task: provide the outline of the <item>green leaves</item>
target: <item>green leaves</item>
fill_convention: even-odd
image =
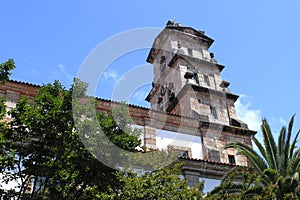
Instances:
[[[110,187],[113,190],[120,185],[120,181],[116,175],[116,170],[104,165],[95,158],[87,149],[83,144],[78,133],[78,129],[83,127],[74,127],[72,104],[72,96],[73,88],[68,90],[57,81],[52,84],[48,84],[41,87],[37,96],[31,102],[26,98],[22,97],[17,104],[15,109],[11,111],[12,120],[7,127],[3,126],[5,130],[0,136],[0,145],[5,147],[6,155],[10,155],[12,160],[10,165],[5,164],[5,170],[11,170],[11,177],[7,176],[4,181],[18,181],[20,190],[15,194],[21,198],[40,199],[94,199],[94,196],[88,195],[98,195],[108,191]],[[140,142],[137,138],[138,133],[132,130],[129,123],[122,124],[128,132],[122,131],[110,115],[103,114],[99,114],[97,119],[99,124],[104,125],[103,133],[114,142],[122,148],[133,151]],[[82,86],[81,95],[85,95],[85,85],[76,80],[77,84]],[[26,188],[28,184],[32,185],[34,189],[27,195]],[[105,155],[107,159],[112,159],[114,155],[112,151],[110,155]],[[96,151],[101,153],[101,146],[98,145]],[[77,111],[86,114],[86,110],[80,110],[79,107]],[[98,134],[92,128],[89,133]],[[2,141],[10,141],[7,143],[2,143]]]
[[[9,60],[1,64],[0,65],[0,82],[2,82],[2,83],[6,81],[6,79],[7,81],[10,75],[11,75],[11,71],[15,68],[15,64],[13,59],[9,59]]]
[[[261,158],[258,153],[254,151],[251,147],[239,142],[237,143],[232,143],[226,144],[224,148],[226,149],[229,148],[235,148],[238,150],[238,154],[242,154],[242,155],[246,156],[251,163],[254,168],[261,173],[267,168],[267,166],[264,160],[264,159]]]
[[[269,167],[277,170],[278,169],[277,152],[277,148],[271,131],[266,119],[263,119],[262,121],[261,130],[263,135],[263,139],[265,147],[265,151],[266,155],[265,159],[266,159],[269,166]]]
[[[10,170],[13,168],[13,164],[15,152],[11,149],[11,145],[9,141],[8,141],[6,137],[9,131],[9,126],[8,128],[6,121],[5,123],[6,111],[6,107],[5,103],[6,99],[4,98],[0,98],[0,173],[2,173],[6,170]],[[9,60],[1,64],[0,65],[0,84],[2,84],[7,80],[11,74],[11,69],[12,71],[15,67],[14,62],[11,58]],[[6,181],[4,176],[4,178],[0,178],[4,180],[2,181]],[[0,184],[1,186],[1,181]]]
[[[284,127],[281,129],[277,144],[276,143],[267,120],[263,118],[261,127],[263,138],[263,144],[256,137],[252,138],[257,147],[258,147],[259,153],[255,152],[252,148],[242,143],[237,143],[227,144],[225,148],[236,148],[239,154],[246,156],[257,174],[257,178],[253,179],[252,185],[257,189],[260,189],[261,192],[271,198],[283,199],[287,196],[295,198],[299,194],[300,184],[299,178],[300,168],[300,149],[296,145],[299,134],[299,130],[295,135],[293,140],[292,137],[292,131],[294,120],[294,116],[291,117],[288,128]],[[229,192],[231,186],[223,184],[224,190]],[[245,194],[249,194],[252,189],[247,187]]]
[[[203,199],[203,195],[202,191],[204,186],[202,181],[198,186],[191,188],[187,187],[187,181],[180,178],[182,163],[174,163],[174,165],[167,167],[161,169],[154,172],[148,172],[138,175],[134,173],[120,174],[120,177],[124,184],[118,191],[118,192],[113,194],[114,199],[124,199],[128,200],[145,199],[166,199],[164,200],[172,199],[176,200],[187,199]]]

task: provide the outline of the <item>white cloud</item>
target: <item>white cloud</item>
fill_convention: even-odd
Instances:
[[[60,73],[58,74],[53,75],[57,80],[57,76],[58,76],[58,80],[59,80],[63,83],[67,85],[71,84],[73,80],[73,78],[74,76],[66,70],[66,69],[65,65],[61,64],[58,64],[59,70],[60,68]]]
[[[103,78],[107,80],[113,80],[114,84],[118,82],[119,80],[120,75],[115,71],[113,70],[108,70],[110,71],[105,71],[103,75]]]
[[[59,67],[62,74],[65,75],[66,78],[70,81],[72,81],[73,77],[73,75],[68,72],[67,72],[66,68],[63,64],[59,64],[58,67]]]
[[[263,137],[262,136],[260,127],[262,119],[262,112],[258,109],[256,109],[252,108],[252,105],[251,100],[247,95],[243,95],[243,93],[237,101],[236,100],[235,106],[238,118],[247,124],[249,129],[256,131],[257,131],[257,134],[255,136],[259,141],[263,141]],[[254,150],[257,152],[259,152],[257,146],[253,143],[252,142]]]
[[[281,117],[279,119],[280,123],[284,126],[287,126],[287,121]]]
[[[245,95],[240,95],[240,98],[236,101],[235,105],[238,118],[244,122],[248,124],[249,129],[257,131],[261,130],[260,129],[261,121],[262,117],[261,116],[261,112],[259,109],[255,109],[251,107],[252,105],[250,98]]]
[[[244,95],[240,95],[240,98],[236,101],[235,105],[238,118],[244,122],[248,124],[249,129],[256,131],[258,132],[255,136],[263,145],[263,138],[260,127],[262,118],[262,113],[259,109],[255,109],[252,107],[251,100],[248,96]],[[285,119],[281,117],[276,117],[274,116],[269,118],[270,120],[267,119],[268,123],[269,123],[275,142],[277,142],[282,126],[288,126],[288,120]],[[260,151],[259,150],[253,142],[253,147],[256,152]]]
[[[270,125],[273,136],[276,142],[280,134],[280,132],[283,126],[287,127],[288,125],[288,121],[285,119],[281,117],[274,117],[274,116],[270,119],[272,120],[268,120],[269,125]]]

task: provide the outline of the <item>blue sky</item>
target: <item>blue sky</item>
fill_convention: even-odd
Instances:
[[[56,0],[40,1],[34,0],[22,1],[11,0],[1,2],[0,23],[1,30],[0,41],[0,63],[10,58],[15,60],[17,67],[13,74],[12,79],[39,84],[48,83],[58,79],[68,87],[84,60],[97,45],[114,35],[131,29],[147,27],[156,27],[163,28],[169,19],[174,19],[184,25],[204,30],[208,36],[212,37],[215,41],[210,50],[214,52],[217,60],[226,66],[221,77],[231,82],[230,91],[242,95],[237,104],[238,115],[256,130],[262,117],[267,117],[275,132],[288,121],[292,114],[297,113],[295,129],[300,127],[299,90],[298,90],[300,66],[298,61],[300,50],[300,28],[299,24],[300,14],[300,2],[295,0],[279,1],[275,0],[251,1],[230,0],[226,1],[160,1],[156,0],[106,1],[90,0],[78,1],[70,0],[60,1]],[[144,64],[148,51],[142,50],[125,55],[114,62],[103,78],[101,84],[108,83],[99,88],[96,95],[105,98],[110,98],[113,85],[123,74],[136,66]],[[131,101],[138,104],[145,105],[141,100],[149,86],[145,85],[133,96]]]

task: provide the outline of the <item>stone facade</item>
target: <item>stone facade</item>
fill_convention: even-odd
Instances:
[[[213,44],[214,40],[205,35],[204,31],[198,31],[190,27],[185,27],[168,20],[167,25],[155,39],[147,58],[148,62],[153,64],[154,74],[153,86],[146,99],[151,105],[151,110],[155,110],[169,114],[177,115],[181,117],[188,117],[191,125],[193,123],[193,130],[197,130],[196,135],[201,136],[201,143],[202,153],[200,159],[213,162],[235,164],[245,166],[249,166],[246,157],[240,155],[236,155],[236,151],[233,149],[224,150],[224,146],[230,142],[240,142],[252,146],[250,136],[256,133],[249,130],[246,124],[237,118],[234,102],[239,98],[228,89],[230,83],[222,79],[221,73],[225,66],[219,64],[215,58],[213,53],[209,51],[209,47]],[[193,172],[187,170],[186,175],[192,186],[195,182],[195,176],[204,176],[199,174],[199,170],[193,168]],[[184,128],[184,123],[180,123],[181,134],[188,134]],[[189,157],[193,159],[199,159],[193,156],[193,149]],[[186,152],[188,148],[186,145]]]
[[[152,48],[148,56],[147,61],[153,64],[154,70],[154,76],[153,87],[146,99],[151,103],[151,108],[174,114],[197,117],[202,119],[206,117],[209,121],[231,126],[230,120],[237,118],[235,111],[234,104],[238,96],[231,93],[228,87],[230,83],[222,79],[221,74],[224,66],[217,63],[213,53],[208,52],[213,40],[205,35],[203,31],[197,31],[192,28],[173,24],[170,21],[165,28],[156,38]]]
[[[126,105],[134,125],[142,130],[143,134],[141,138],[145,147],[149,149],[164,149],[171,146],[180,153],[179,160],[186,162],[184,169],[184,175],[188,178],[190,185],[195,185],[202,178],[220,179],[228,170],[237,165],[248,166],[248,160],[243,156],[237,155],[234,149],[224,150],[224,145],[229,142],[240,142],[252,146],[250,137],[257,132],[248,129],[246,124],[237,119],[234,103],[238,99],[237,95],[231,93],[228,87],[230,83],[222,79],[221,74],[224,66],[217,63],[213,54],[209,52],[209,48],[213,41],[202,32],[189,27],[183,27],[169,22],[164,30],[155,38],[153,46],[148,56],[147,61],[153,64],[154,74],[153,87],[146,98],[151,104],[151,109],[133,105]],[[41,86],[15,81],[8,81],[0,87],[0,97],[6,96],[8,109],[13,108],[21,95],[31,98],[37,95],[37,89]],[[112,108],[123,104],[105,99],[97,98],[96,111],[110,113]]]
[[[191,169],[195,170],[195,166],[199,165],[195,173],[200,177],[208,177],[220,179],[224,171],[218,173],[218,170],[229,170],[232,166],[241,165],[247,166],[248,164],[247,160],[242,156],[236,156],[236,153],[234,149],[226,150],[222,149],[225,144],[230,141],[241,141],[247,144],[251,145],[250,136],[256,133],[255,132],[247,129],[228,125],[222,125],[215,123],[205,121],[201,121],[197,118],[165,113],[165,112],[149,109],[133,105],[129,105],[127,106],[130,116],[133,120],[133,124],[142,129],[143,135],[142,137],[143,145],[150,149],[163,148],[171,145],[176,149],[182,152],[188,152],[181,160],[185,160],[188,164],[193,163],[192,167],[187,165],[185,173],[190,173]],[[8,109],[15,106],[19,97],[26,96],[32,99],[37,93],[37,91],[40,86],[16,81],[7,81],[4,85],[0,85],[0,94],[7,97],[8,101],[7,100]],[[108,100],[97,98],[96,111],[110,113],[112,107],[122,106],[122,104]],[[175,134],[179,137],[173,139],[165,144],[166,138],[164,138],[165,133]],[[217,172],[214,174],[207,174],[203,176],[206,172],[207,168],[214,168]],[[228,154],[235,156],[235,164],[229,162]],[[204,161],[205,165],[204,169],[202,165]],[[180,140],[184,137],[185,141]]]

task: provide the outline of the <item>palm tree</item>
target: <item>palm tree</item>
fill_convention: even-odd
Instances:
[[[247,157],[257,176],[251,185],[246,190],[245,195],[253,193],[258,191],[268,193],[272,196],[272,199],[282,199],[290,195],[290,197],[295,198],[300,194],[300,181],[299,177],[300,171],[300,149],[296,146],[297,140],[300,131],[299,129],[293,140],[291,140],[292,134],[292,129],[294,121],[294,116],[292,116],[287,129],[284,125],[281,130],[279,135],[277,145],[275,141],[269,125],[266,119],[263,119],[261,127],[263,138],[263,144],[255,137],[251,138],[258,148],[259,153],[253,150],[252,147],[246,145],[240,142],[234,143],[230,143],[225,146],[225,149],[230,148],[234,148],[238,150],[238,153]]]
[[[208,193],[208,199],[219,200],[234,199],[238,200],[239,199],[244,199],[242,200],[250,199],[252,200],[261,197],[258,193],[262,192],[260,191],[254,190],[255,185],[254,184],[256,176],[255,172],[254,172],[253,168],[251,168],[238,166],[234,168],[224,176],[221,180],[221,184]],[[249,192],[252,191],[254,192]]]

